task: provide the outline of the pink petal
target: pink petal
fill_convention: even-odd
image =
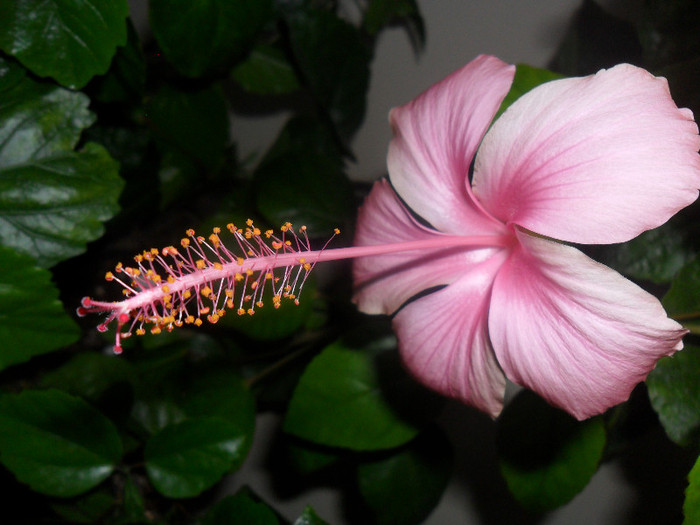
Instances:
[[[444,395],[458,399],[496,417],[502,409],[506,380],[494,356],[488,335],[489,298],[494,277],[506,257],[504,251],[489,260],[475,266],[464,272],[463,277],[452,285],[411,302],[399,311],[394,318],[394,328],[398,338],[400,352],[409,371],[422,383]]]
[[[391,110],[390,120],[395,136],[390,145],[388,155],[388,169],[393,186],[410,208],[440,231],[467,235],[478,231],[490,220],[471,196],[467,178],[470,165],[481,140],[512,83],[514,68],[494,57],[482,55],[429,89],[407,105]]]
[[[690,111],[678,109],[670,96],[666,80],[629,65],[621,65],[589,77],[558,80],[541,85],[520,98],[495,123],[484,139],[477,156],[473,180],[473,193],[491,213],[507,223],[513,223],[543,235],[576,243],[609,243],[626,241],[647,230],[664,224],[674,213],[696,200],[700,186],[700,139]]]
[[[687,331],[668,317],[657,299],[609,268],[592,260],[576,249],[555,242],[519,232],[520,245],[502,267],[494,284],[489,322],[491,341],[499,362],[508,378],[537,392],[554,405],[563,408],[579,419],[588,418],[626,400],[634,386],[645,379],[660,358],[669,355],[682,348],[682,337]]]
[[[443,249],[398,252],[393,254],[359,258],[354,261],[353,272],[355,287],[354,300],[362,312],[376,314],[380,313],[391,314],[410,298],[430,287],[451,283],[460,277],[465,267],[490,257],[497,250],[493,248],[465,249],[456,249],[448,246]],[[377,245],[440,238],[443,234],[420,225],[400,201],[387,180],[377,182],[359,211],[355,241],[355,246]],[[492,232],[495,224],[489,223]],[[491,231],[482,231],[485,235]]]

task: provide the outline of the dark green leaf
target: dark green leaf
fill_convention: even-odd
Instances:
[[[688,319],[700,317],[700,258],[695,258],[684,266],[673,280],[670,289],[664,297],[662,302],[669,315],[674,316],[680,319]]]
[[[39,4],[32,0],[14,0],[0,3],[0,49],[16,57],[29,69],[40,76],[50,76],[65,86],[75,89],[82,88],[93,76],[107,72],[116,48],[126,42],[126,18],[128,14],[128,4],[126,0],[111,0],[107,2],[95,0],[45,0]]]
[[[36,491],[55,496],[68,497],[83,493],[97,485],[111,474],[122,453],[121,444],[116,428],[110,421],[84,401],[57,390],[37,391],[28,390],[18,394],[8,394],[0,398],[0,460],[21,481],[28,484]]]
[[[230,524],[253,525],[279,525],[279,521],[273,511],[265,504],[252,497],[247,489],[243,489],[234,495],[225,497],[215,505],[211,507],[202,520],[201,525],[217,525],[226,523]]]
[[[189,0],[151,0],[150,5],[150,20],[154,35],[169,62],[182,74],[193,77],[197,77],[209,72],[229,67],[252,47],[256,36],[271,15],[272,0],[200,0],[196,2]]]
[[[417,53],[422,50],[425,44],[425,27],[417,4],[415,0],[372,0],[366,10],[363,22],[364,27],[368,34],[374,35],[380,32],[385,26],[392,25],[401,25],[406,29],[415,53]]]
[[[252,339],[263,341],[269,341],[288,337],[300,330],[305,324],[312,313],[316,289],[314,280],[311,276],[305,283],[301,294],[297,294],[300,301],[298,305],[290,300],[282,300],[278,309],[272,306],[272,291],[268,290],[263,296],[263,308],[256,308],[254,315],[237,315],[236,311],[231,311],[219,321],[221,325],[232,328]]]
[[[360,33],[356,28],[327,11],[311,10],[304,12],[299,11],[289,20],[290,38],[293,54],[304,78],[315,99],[325,110],[328,116],[335,125],[341,137],[346,141],[350,139],[361,123],[364,117],[366,102],[366,94],[369,82],[369,69],[370,53],[361,40]]]
[[[58,298],[58,291],[51,281],[51,275],[49,271],[34,266],[34,260],[11,249],[0,246],[0,339],[5,342],[0,353],[0,370],[17,363],[25,362],[33,356],[49,352],[76,341],[79,336],[79,329],[66,314]]]
[[[256,173],[257,181],[257,205],[261,212],[271,224],[283,224],[288,221],[296,225],[306,225],[313,236],[330,235],[334,228],[342,226],[351,214],[353,209],[352,188],[347,178],[338,165],[335,157],[291,151],[285,154],[276,155],[273,160],[266,162]]]
[[[498,422],[498,447],[501,469],[510,490],[518,501],[527,509],[534,512],[544,512],[558,507],[568,502],[584,488],[597,469],[606,441],[606,432],[601,418],[594,418],[579,422],[564,412],[552,407],[530,391],[523,391],[505,409]]]
[[[82,131],[93,123],[95,118],[88,109],[90,101],[86,95],[46,83],[35,82],[28,77],[22,68],[0,57],[0,169],[29,162],[73,149],[77,143]]]
[[[673,220],[660,227],[643,233],[630,241],[619,245],[611,246],[610,255],[605,258],[605,263],[627,276],[639,280],[646,280],[658,283],[666,283],[671,281],[681,268],[693,258],[698,252],[698,248],[693,241],[698,238],[697,232],[678,224]]]
[[[510,90],[504,99],[494,119],[501,115],[508,107],[524,94],[543,83],[562,78],[562,75],[543,69],[524,64],[517,64],[515,76]]]
[[[82,397],[94,403],[99,401],[100,397],[110,388],[120,383],[131,383],[133,379],[133,368],[129,362],[113,355],[106,355],[94,353],[83,353],[75,356],[63,366],[49,372],[42,378],[41,386],[47,388],[59,388],[71,394]]]
[[[309,364],[292,397],[284,424],[284,431],[322,445],[360,450],[375,450],[395,447],[408,441],[416,435],[418,429],[394,411],[383,394],[382,387],[377,376],[373,358],[368,352],[352,351],[337,343],[328,347]]]
[[[450,443],[441,433],[433,432],[420,437],[406,447],[394,454],[376,461],[360,464],[358,468],[359,489],[364,499],[373,512],[377,525],[408,525],[421,523],[432,511],[439,501],[450,477],[452,456]]]
[[[50,506],[62,519],[68,523],[75,524],[83,523],[90,524],[99,523],[110,512],[114,505],[114,497],[110,491],[103,487],[78,497],[65,500],[57,500]]]
[[[674,441],[682,445],[695,443],[700,427],[700,374],[700,348],[686,344],[684,349],[672,356],[663,358],[657,363],[657,367],[647,377],[647,384],[650,400],[668,436]]]
[[[173,498],[186,498],[196,496],[219,481],[223,475],[240,467],[250,446],[251,436],[240,429],[238,425],[220,418],[201,417],[188,419],[180,423],[167,426],[148,441],[145,449],[146,469],[155,488],[165,496]]]
[[[341,458],[336,449],[330,449],[313,444],[306,441],[289,438],[284,444],[284,457],[285,461],[294,471],[302,476],[318,472],[335,463]]]
[[[121,511],[114,523],[132,524],[139,523],[152,523],[153,519],[149,519],[149,514],[146,508],[144,499],[139,490],[139,486],[134,481],[132,477],[128,477],[125,482],[123,490],[123,498]]]
[[[102,222],[112,217],[118,209],[117,201],[123,182],[118,173],[118,165],[101,146],[90,142],[81,152],[66,151],[0,168],[0,239],[5,244],[34,257],[41,266],[48,267],[84,251],[86,243],[101,236],[104,230]]]
[[[277,48],[266,44],[261,44],[252,51],[246,60],[240,63],[232,72],[232,77],[248,92],[260,95],[277,95],[290,93],[296,91],[300,88],[299,82],[291,65],[287,60],[283,52]]]
[[[220,365],[204,370],[198,369],[196,374],[191,375],[191,382],[183,384],[181,393],[182,399],[181,405],[188,416],[195,417],[217,417],[235,424],[241,432],[247,436],[248,446],[252,440],[255,422],[255,402],[252,395],[239,376],[234,371]]]
[[[161,149],[167,151],[171,150],[196,162],[210,172],[221,164],[228,141],[228,120],[226,103],[219,85],[201,90],[190,92],[179,91],[171,87],[164,87],[152,98],[148,106],[148,116],[155,135],[160,141]],[[190,185],[195,181],[189,180]]]
[[[128,23],[128,43],[123,47],[119,47],[110,68],[105,75],[95,80],[95,98],[104,102],[116,102],[133,100],[139,102],[144,92],[146,77],[146,65],[137,32],[132,23]]]
[[[683,525],[695,525],[700,522],[700,459],[698,459],[688,475],[689,484],[686,490],[683,508],[684,518]]]
[[[296,520],[293,525],[329,525],[326,521],[322,520],[311,507],[307,506],[302,513],[302,515]]]

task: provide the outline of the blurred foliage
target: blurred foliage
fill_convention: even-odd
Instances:
[[[104,272],[148,247],[175,244],[186,228],[208,229],[252,217],[261,228],[278,228],[285,220],[307,225],[314,245],[322,245],[336,226],[344,232],[334,246],[351,240],[355,210],[367,188],[347,180],[346,165],[353,160],[352,139],[363,121],[375,45],[385,28],[400,26],[418,55],[427,37],[416,0],[361,0],[353,5],[360,13],[351,23],[335,0],[150,0],[149,27],[137,34],[125,0],[49,0],[40,4],[21,0],[0,3],[0,335],[0,471],[8,516],[21,515],[23,522],[106,523],[219,523],[328,525],[310,506],[298,516],[283,517],[236,476],[255,441],[256,415],[269,410],[279,412],[284,424],[270,468],[280,482],[301,491],[321,481],[344,490],[353,507],[347,518],[357,523],[409,525],[423,521],[438,503],[450,476],[453,457],[449,441],[434,423],[443,401],[419,387],[400,366],[388,319],[362,317],[351,307],[349,265],[331,265],[305,284],[302,303],[243,317],[225,316],[217,326],[125,340],[123,357],[112,356],[112,334],[97,333],[93,319],[78,320],[73,313],[83,295],[115,301],[118,291],[104,284]],[[526,393],[514,401],[497,424],[501,470],[526,519],[566,503],[584,487],[597,468],[627,439],[633,410],[655,417],[649,404],[622,406],[603,417],[577,424]],[[561,74],[583,74],[626,60],[666,75],[679,104],[700,110],[700,17],[695,3],[648,0],[633,21],[617,20],[591,1],[585,1],[552,64],[554,72],[519,65],[514,86],[502,109],[528,90]],[[629,276],[667,291],[665,306],[691,329],[698,320],[698,219],[691,211],[627,244],[595,254]],[[661,362],[648,381],[651,402],[669,438],[697,452],[697,346],[689,345],[688,351]],[[288,115],[283,128],[250,158],[242,158],[232,137],[247,134],[245,116]],[[689,523],[698,521],[698,468],[691,473],[686,510]],[[236,494],[218,492],[233,481]]]

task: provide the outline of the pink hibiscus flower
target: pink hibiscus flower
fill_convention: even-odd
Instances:
[[[355,265],[356,303],[363,312],[391,314],[403,360],[412,374],[429,387],[496,416],[502,409],[506,378],[531,389],[581,420],[626,400],[634,386],[644,380],[659,359],[681,349],[685,329],[667,316],[658,300],[622,276],[565,243],[603,244],[623,242],[663,223],[697,198],[700,181],[700,138],[690,110],[676,108],[665,81],[631,65],[620,65],[588,77],[557,80],[541,85],[520,98],[492,124],[493,119],[512,82],[515,68],[489,56],[481,56],[404,106],[391,111],[390,119],[394,134],[388,153],[389,181],[378,181],[360,211],[355,245],[384,245],[411,242],[422,248],[358,258]],[[430,226],[417,222],[415,213]]]

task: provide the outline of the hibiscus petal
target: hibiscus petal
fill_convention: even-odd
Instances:
[[[644,380],[659,359],[681,349],[685,329],[668,317],[657,299],[609,268],[592,260],[575,248],[519,232],[520,245],[502,267],[494,283],[489,322],[490,337],[499,362],[508,378],[537,392],[554,405],[564,409],[581,420],[626,400],[635,385]]]
[[[398,338],[401,355],[408,369],[420,382],[444,395],[458,399],[496,417],[502,409],[506,382],[505,377],[496,360],[488,338],[488,326],[489,298],[494,277],[505,258],[505,252],[501,252],[489,260],[474,266],[464,273],[462,278],[453,284],[410,303],[400,310],[394,318],[394,329]]]
[[[441,249],[404,251],[385,255],[358,258],[354,261],[353,272],[355,287],[354,300],[362,312],[376,314],[392,314],[411,297],[433,286],[449,284],[460,277],[465,266],[472,265],[489,257],[495,252],[496,248],[456,248],[447,246]],[[378,245],[439,238],[445,235],[419,224],[401,202],[387,180],[377,182],[359,211],[355,239],[355,246]],[[483,230],[482,234],[491,233]],[[493,231],[495,225],[490,224]]]
[[[482,211],[471,195],[467,179],[470,165],[480,142],[511,85],[515,68],[494,57],[482,55],[429,89],[407,105],[391,110],[390,121],[395,135],[389,146],[388,169],[393,186],[408,206],[437,229],[446,233],[465,234],[478,233],[482,224],[492,220]]]
[[[517,100],[495,123],[484,139],[476,158],[472,191],[491,213],[506,223],[513,223],[546,236],[577,243],[606,243],[623,242],[664,223],[675,213],[696,200],[700,186],[700,165],[698,129],[689,110],[679,110],[670,96],[666,80],[630,65],[621,65],[589,77],[557,80],[539,86]]]

